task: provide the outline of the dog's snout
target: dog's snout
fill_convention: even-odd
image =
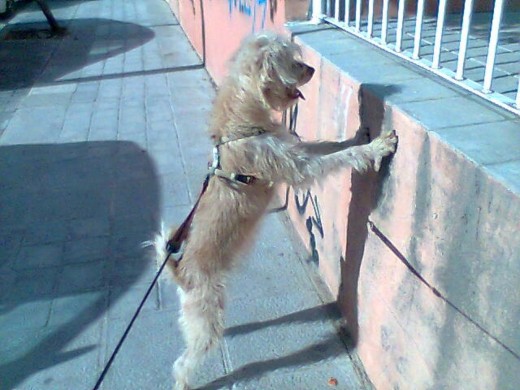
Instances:
[[[315,71],[316,70],[312,67],[308,65],[304,65],[306,66],[306,73],[308,74],[309,78],[312,77]]]
[[[302,68],[301,79],[302,84],[304,84],[310,81],[315,71],[316,70],[312,67],[306,64],[302,64]]]

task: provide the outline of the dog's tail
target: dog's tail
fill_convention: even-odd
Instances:
[[[157,269],[159,270],[165,262],[168,255],[167,244],[172,234],[177,230],[173,228],[165,229],[164,223],[161,223],[161,228],[159,232],[150,240],[143,242],[142,245],[143,248],[152,247],[154,251],[153,255],[155,259]],[[171,281],[175,280],[175,275],[174,270],[173,259],[169,259],[165,267],[161,276],[161,279],[167,279]]]

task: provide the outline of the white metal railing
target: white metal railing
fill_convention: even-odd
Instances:
[[[312,0],[313,20],[331,23],[386,50],[429,70],[498,105],[520,116],[520,9],[507,9],[504,13],[506,0],[488,0],[488,4],[479,1],[479,11],[475,10],[474,0],[465,0],[462,9],[449,8],[448,0]],[[504,30],[510,35],[503,38]]]

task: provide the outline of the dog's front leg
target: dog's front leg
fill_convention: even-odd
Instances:
[[[338,163],[341,165],[349,165],[357,171],[360,172],[364,172],[373,164],[374,170],[379,171],[382,159],[390,154],[395,152],[397,141],[397,137],[394,131],[390,132],[386,132],[368,144],[349,147],[342,151],[323,157],[321,164],[324,168],[330,169]]]
[[[288,183],[296,186],[338,171],[346,166],[350,166],[358,172],[364,172],[372,165],[377,172],[380,168],[382,159],[395,151],[397,138],[394,131],[385,133],[368,144],[355,146],[350,146],[346,143],[339,142],[334,145],[330,144],[328,149],[343,149],[326,154],[306,153],[306,156],[297,156],[298,163],[294,164],[298,167],[298,174],[291,177],[294,181]],[[311,149],[316,147],[309,148],[310,144],[302,144],[294,146],[299,150]]]

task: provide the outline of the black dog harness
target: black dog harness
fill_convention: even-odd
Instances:
[[[227,137],[221,137],[219,141],[213,146],[213,159],[198,198],[195,204],[187,217],[175,233],[168,241],[166,245],[167,255],[165,262],[169,259],[171,255],[176,255],[174,264],[176,268],[182,259],[181,247],[188,237],[193,218],[203,195],[207,189],[211,177],[215,176],[229,181],[234,184],[241,185],[250,185],[258,182],[261,180],[251,175],[246,175],[234,172],[229,172],[222,169],[220,161],[220,147],[228,143],[251,137],[258,136],[266,132],[261,128],[253,128],[253,132],[247,136]],[[268,184],[273,185],[270,181]]]

